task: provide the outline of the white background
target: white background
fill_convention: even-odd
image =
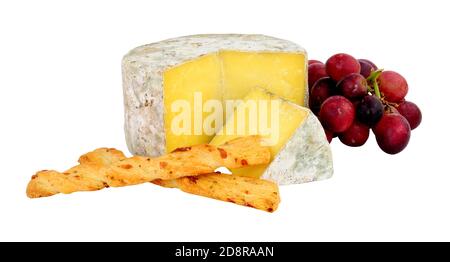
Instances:
[[[3,1],[0,5],[0,107],[1,116],[0,142],[0,240],[109,241],[283,241],[450,240],[450,220],[449,123],[449,74],[450,66],[448,26],[450,22],[447,1],[281,1],[165,1]],[[127,152],[124,137],[120,62],[123,55],[133,47],[167,38],[196,33],[261,33],[291,40],[305,47],[311,58],[324,60],[336,52],[347,52],[359,58],[369,58],[381,67],[398,71],[407,78],[410,88],[407,98],[417,103],[423,110],[422,126],[413,131],[409,146],[401,154],[390,156],[379,150],[373,137],[361,148],[344,147],[338,140],[332,142],[335,170],[334,177],[330,180],[281,188],[282,201],[278,211],[272,214],[162,188],[150,184],[31,200],[25,197],[26,184],[35,171],[42,169],[63,170],[75,164],[79,155],[101,146],[115,147]]]

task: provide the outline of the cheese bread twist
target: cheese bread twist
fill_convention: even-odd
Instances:
[[[196,176],[184,177],[171,180],[156,180],[151,182],[155,184],[170,188],[177,188],[183,191],[191,194],[198,195],[223,201],[254,208],[269,212],[272,212],[276,210],[280,201],[280,197],[277,184],[270,181],[256,178],[213,173]]]
[[[169,154],[155,158],[150,158],[141,156],[125,157],[122,152],[114,149],[100,148],[80,157],[78,165],[62,173],[54,170],[45,170],[37,172],[32,178],[27,187],[27,194],[29,198],[45,197],[60,193],[66,194],[78,191],[90,191],[102,189],[109,186],[116,187],[138,184],[153,181],[157,179],[168,180],[181,177],[212,173],[219,167],[238,168],[250,165],[267,164],[270,160],[270,152],[267,146],[263,146],[260,136],[249,136],[232,140],[218,147],[206,144],[180,148]]]

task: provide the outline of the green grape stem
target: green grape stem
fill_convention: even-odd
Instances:
[[[381,98],[381,94],[379,90],[378,84],[376,80],[376,78],[373,82],[373,83],[375,94],[380,100]]]
[[[378,78],[381,74],[383,70],[384,69],[379,69],[377,70],[372,72],[367,79],[368,82],[372,84],[375,94],[380,100],[381,98],[381,94],[379,90],[379,87],[377,81]]]

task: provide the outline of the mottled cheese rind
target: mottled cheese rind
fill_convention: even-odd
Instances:
[[[324,131],[319,121],[316,117],[310,110],[305,108],[309,112],[304,122],[300,125],[292,136],[276,156],[264,172],[261,178],[268,179],[276,182],[281,185],[294,184],[316,181],[326,179],[331,177],[333,173],[333,165],[331,149],[328,142]]]
[[[256,52],[265,52],[296,53],[305,54],[306,63],[306,53],[304,49],[292,42],[263,35],[232,35],[202,35],[188,36],[171,39],[135,48],[125,55],[122,62],[123,87],[125,111],[125,133],[128,147],[131,153],[138,155],[158,156],[166,153],[166,143],[164,119],[164,108],[163,75],[166,70],[204,55],[224,50]],[[305,106],[309,98],[305,92],[304,102]],[[305,76],[305,84],[307,80]]]

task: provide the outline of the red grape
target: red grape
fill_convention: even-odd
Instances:
[[[417,105],[413,103],[408,101],[403,101],[405,102],[401,102],[398,106],[397,109],[400,114],[405,117],[409,124],[410,124],[411,130],[415,129],[421,123],[422,117],[421,111]]]
[[[348,146],[354,147],[358,147],[363,145],[367,140],[369,136],[369,127],[357,121],[354,121],[352,125],[344,132],[340,134],[339,133],[339,138],[342,143]]]
[[[401,102],[407,94],[408,90],[408,85],[404,77],[397,73],[393,71],[383,71],[380,75],[377,80],[379,87],[380,92],[384,95],[384,97],[387,101],[394,102]]]
[[[326,62],[326,71],[329,76],[334,80],[338,82],[344,77],[352,73],[360,73],[361,68],[359,62],[353,57],[347,54],[340,53],[332,56]]]
[[[380,99],[379,100],[376,96],[370,95],[366,95],[358,104],[356,108],[356,116],[359,121],[371,127],[375,125],[382,117],[383,116],[384,108],[382,103]]]
[[[361,75],[357,73],[353,73],[344,77],[337,85],[338,88],[343,95],[347,98],[352,99],[364,96],[368,93],[368,87],[366,79]]]
[[[326,136],[327,139],[330,144],[334,136],[333,132],[329,131],[325,129],[324,129]]]
[[[372,72],[377,70],[378,69],[376,65],[372,62],[370,60],[364,59],[358,59],[359,62],[361,67],[360,74],[364,76],[365,78],[369,77]]]
[[[308,60],[308,65],[313,65],[311,64],[318,63],[322,64],[324,63],[318,60],[315,60],[311,59],[313,60]]]
[[[353,104],[349,100],[342,96],[331,96],[323,102],[319,113],[319,117],[324,127],[330,131],[338,133],[343,132],[350,127],[355,117],[355,110]]]
[[[311,89],[310,93],[309,102],[309,106],[312,111],[316,114],[320,111],[320,108],[322,104],[328,97],[332,96],[333,93],[334,83],[329,77],[325,77],[316,81],[316,82]]]
[[[380,148],[385,152],[389,154],[395,154],[401,152],[407,145],[409,141],[411,131],[410,126],[408,122],[403,116],[399,114],[394,113],[392,114],[385,114],[381,119],[375,126],[373,130],[376,137],[376,140]]]
[[[311,89],[315,82],[319,79],[328,76],[326,72],[325,65],[320,63],[315,63],[308,66],[308,83],[309,89]]]

